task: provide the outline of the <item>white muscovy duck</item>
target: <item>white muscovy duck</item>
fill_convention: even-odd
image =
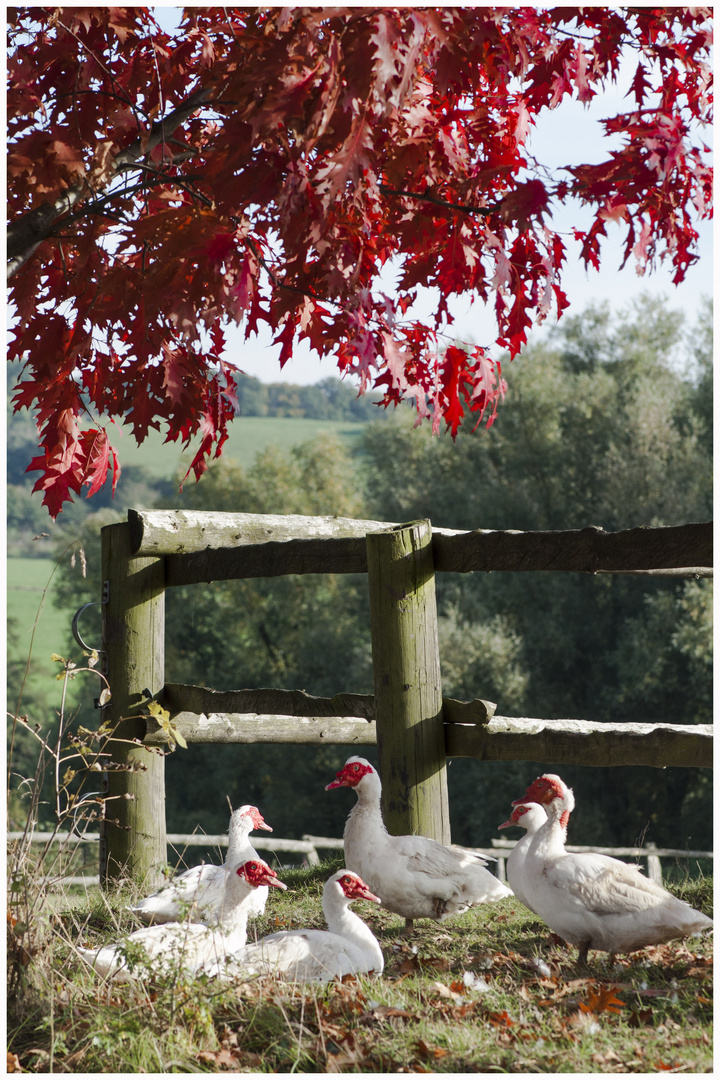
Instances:
[[[427,837],[410,835],[392,836],[386,831],[381,812],[381,783],[378,773],[366,759],[352,755],[325,790],[343,787],[355,788],[357,803],[350,813],[344,832],[345,861],[348,867],[358,873],[381,898],[382,906],[405,918],[408,928],[416,918],[429,918],[441,921],[451,915],[463,912],[478,904],[511,896],[511,890],[486,868],[482,857],[461,849],[453,849]]]
[[[536,803],[522,804],[514,804],[510,817],[497,828],[501,830],[513,827],[520,827],[526,831],[507,856],[506,873],[508,882],[516,898],[530,910],[535,911],[524,889],[524,867],[526,856],[535,834],[547,820],[545,808]]]
[[[334,977],[373,971],[380,974],[384,966],[383,955],[378,942],[371,930],[349,906],[354,900],[368,900],[374,903],[380,902],[358,875],[342,868],[325,882],[322,907],[329,930],[303,929],[275,932],[240,950],[227,960],[219,959],[203,965],[199,972],[222,979],[247,977],[251,975],[276,975],[292,981],[328,981]]]
[[[249,833],[257,829],[272,831],[256,807],[245,804],[231,815],[228,832],[228,852],[224,865],[205,864],[191,868],[180,874],[169,884],[129,909],[148,925],[184,920],[188,912],[192,920],[211,924],[222,922],[222,902],[228,869],[250,860],[262,861],[249,840]],[[262,886],[254,890],[248,901],[248,913],[251,917],[264,913],[269,888]]]
[[[570,853],[565,850],[563,819],[574,807],[573,791],[555,774],[544,774],[532,783],[519,803],[538,802],[546,808],[548,818],[533,837],[525,859],[523,885],[534,911],[541,916],[552,930],[579,949],[579,963],[586,964],[589,949],[604,951],[612,956],[709,930],[713,924],[711,919],[648,879],[636,868],[611,857],[596,853]]]
[[[141,928],[131,934],[121,942],[96,949],[78,949],[80,956],[102,976],[122,981],[129,981],[152,974],[162,974],[181,968],[192,972],[205,962],[221,961],[225,957],[238,951],[245,944],[248,913],[247,901],[256,889],[265,886],[288,888],[267,864],[260,860],[249,860],[227,874],[222,902],[223,924],[214,926],[188,922],[173,922]]]

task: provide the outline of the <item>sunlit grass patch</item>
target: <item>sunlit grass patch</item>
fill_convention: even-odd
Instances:
[[[127,908],[135,897],[131,884],[103,894],[99,890],[85,897],[56,896],[42,904],[45,929],[10,1002],[9,1046],[25,1071],[46,1072],[525,1072],[703,1072],[712,1066],[712,936],[646,949],[618,959],[611,970],[604,955],[592,954],[589,969],[577,968],[576,954],[513,898],[483,906],[441,925],[422,920],[406,935],[402,918],[362,903],[356,907],[378,936],[387,962],[383,976],[346,977],[323,987],[292,984],[273,977],[220,986],[213,980],[195,980],[178,971],[131,985],[104,983],[75,953],[76,944],[95,946],[117,940],[139,925]],[[271,896],[263,917],[250,923],[250,938],[287,927],[322,926],[322,883],[337,867],[337,858],[316,868],[283,872],[289,892]],[[710,900],[712,881],[706,878],[695,894]]]

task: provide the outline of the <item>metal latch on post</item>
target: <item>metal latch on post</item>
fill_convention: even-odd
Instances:
[[[82,637],[79,630],[79,622],[82,615],[88,608],[95,606],[101,606],[107,603],[109,595],[109,581],[106,580],[103,584],[102,601],[89,602],[78,608],[73,617],[71,625],[71,631],[74,639],[80,648],[90,653],[96,653],[100,659],[100,669],[104,675],[107,671],[107,654],[105,650],[101,649],[96,649],[86,643]],[[96,702],[96,708],[100,706]]]

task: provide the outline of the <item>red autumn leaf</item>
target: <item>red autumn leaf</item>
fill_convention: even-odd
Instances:
[[[102,488],[107,477],[111,449],[107,434],[104,430],[83,432],[81,436],[81,443],[85,449],[86,455],[86,465],[83,483],[89,487],[86,497],[89,498]],[[113,484],[113,491],[117,482],[117,468],[116,466]]]
[[[198,477],[221,450],[234,414],[232,373],[222,362],[227,322],[242,320],[246,336],[268,325],[281,365],[290,363],[299,342],[335,359],[341,372],[357,376],[361,390],[380,389],[384,406],[411,400],[420,418],[456,434],[467,411],[476,423],[494,423],[504,391],[498,349],[518,354],[531,327],[568,306],[561,279],[566,250],[552,220],[556,210],[578,199],[591,217],[573,236],[587,265],[599,268],[608,220],[624,232],[624,254],[643,271],[664,259],[679,282],[697,255],[697,223],[712,213],[712,175],[701,129],[710,117],[710,17],[704,8],[567,8],[490,7],[349,9],[185,7],[176,31],[162,30],[149,8],[16,8],[9,26],[7,116],[10,298],[16,308],[8,357],[25,365],[14,402],[34,412],[40,431],[37,487],[53,517],[85,484],[94,496],[111,464],[105,445],[82,427],[88,398],[101,421],[127,419],[138,442],[152,429],[197,448],[190,470]],[[540,116],[567,95],[585,103],[609,89],[629,48],[638,56],[627,111],[604,124],[614,148],[589,165],[573,155],[563,169],[546,167],[541,144],[529,156],[524,143]],[[485,348],[439,348],[458,294],[495,311],[498,330]],[[408,317],[420,286],[436,291],[437,305],[421,322]],[[397,287],[390,297],[381,274],[397,267]]]

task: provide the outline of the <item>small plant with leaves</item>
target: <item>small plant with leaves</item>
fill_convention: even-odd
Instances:
[[[25,803],[25,824],[20,837],[11,843],[8,861],[9,990],[11,997],[21,993],[28,967],[41,948],[48,929],[45,908],[48,888],[66,872],[81,839],[94,837],[92,830],[108,815],[108,805],[113,797],[98,789],[100,777],[111,770],[136,771],[146,768],[142,762],[119,763],[113,759],[109,746],[129,741],[117,737],[117,727],[103,720],[94,728],[77,724],[73,729],[73,718],[67,715],[68,683],[83,674],[100,679],[101,689],[96,703],[101,711],[111,700],[107,678],[98,668],[98,652],[85,653],[85,665],[54,652],[51,659],[63,667],[56,677],[62,684],[57,732],[45,732],[25,714],[11,713],[12,731],[8,763],[8,792]],[[18,727],[29,734],[37,744],[38,754],[34,775],[23,778],[13,767],[13,748]],[[47,819],[47,802],[44,789],[48,773],[52,774],[53,801],[50,832],[33,852],[33,840],[41,814]],[[185,744],[159,705],[157,715],[175,744]]]

